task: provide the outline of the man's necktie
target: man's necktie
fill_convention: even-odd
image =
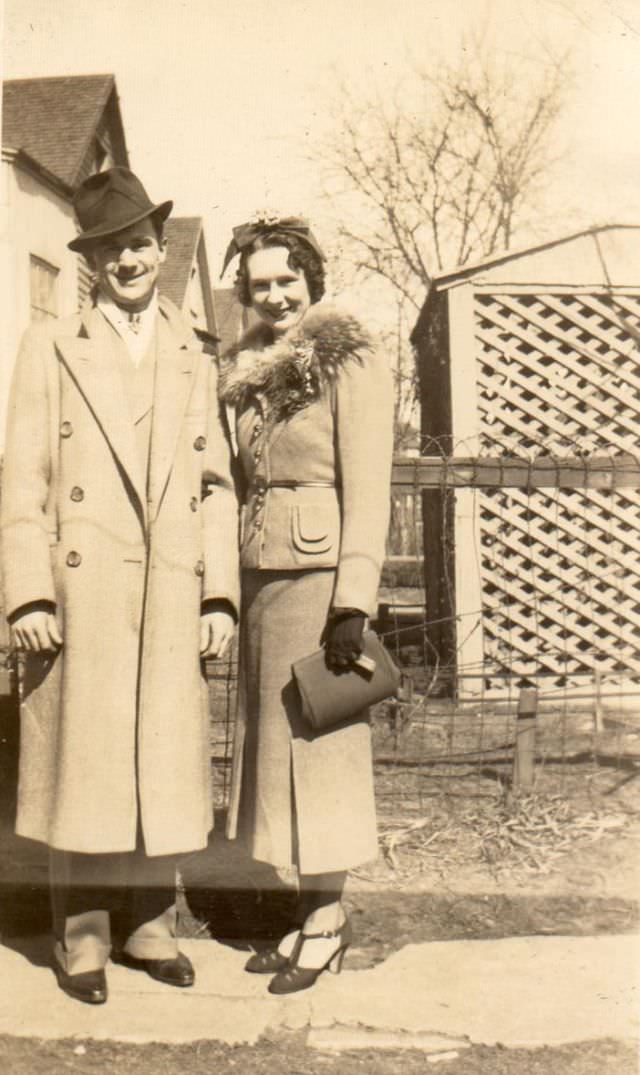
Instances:
[[[141,317],[140,313],[133,312],[128,314],[128,327],[130,331],[137,335],[139,332],[141,324]]]

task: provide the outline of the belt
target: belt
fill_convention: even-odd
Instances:
[[[275,480],[259,480],[251,485],[250,492],[272,488],[281,488],[294,489],[308,487],[339,488],[339,484],[333,481],[311,480],[279,479]]]

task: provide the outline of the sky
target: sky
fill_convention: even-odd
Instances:
[[[391,94],[411,61],[434,67],[457,54],[462,36],[483,25],[497,48],[530,62],[570,51],[574,83],[560,133],[566,156],[563,162],[565,185],[552,206],[557,234],[566,234],[569,208],[587,223],[640,221],[640,124],[636,113],[640,94],[640,4],[634,0],[359,0],[161,0],[4,0],[3,78],[115,72],[131,163],[155,200],[173,197],[178,215],[203,215],[213,276],[217,277],[230,230],[264,205],[307,214],[315,221],[322,239],[326,213],[317,166],[309,160],[312,150],[333,128],[332,98],[340,81],[356,92],[375,85],[382,95]]]

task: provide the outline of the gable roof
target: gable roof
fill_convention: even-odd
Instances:
[[[432,286],[442,290],[471,278],[485,281],[570,284],[621,283],[638,286],[640,282],[638,268],[638,253],[640,249],[640,226],[629,224],[608,224],[591,228],[526,248],[505,252],[475,263],[466,265],[434,277]]]
[[[208,262],[202,217],[170,217],[165,223],[164,230],[168,242],[166,259],[161,267],[158,281],[159,291],[173,302],[179,309],[184,310],[194,269],[198,271],[203,306],[204,324],[196,323],[196,331],[201,338],[206,335],[209,343],[213,344],[217,339],[216,318]],[[195,313],[190,309],[189,314],[193,319]]]
[[[203,226],[201,217],[170,217],[165,223],[164,231],[168,242],[166,259],[160,270],[159,279],[159,290],[181,310],[191,276],[191,272]]]
[[[640,287],[640,226],[611,224],[594,227],[527,248],[503,253],[434,277],[429,288],[426,299],[411,335],[412,342],[416,342],[429,319],[431,306],[437,294],[468,282],[480,287],[485,286],[505,289],[511,286],[551,288],[555,286],[584,288],[607,289],[615,287]]]
[[[2,120],[2,145],[20,151],[71,192],[81,178],[86,157],[106,109],[110,108],[112,124],[118,145],[114,146],[118,163],[126,164],[128,160],[114,77],[112,74],[8,80],[3,85]]]

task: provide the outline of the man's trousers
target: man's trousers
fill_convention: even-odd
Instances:
[[[139,959],[171,959],[177,957],[176,867],[182,855],[150,857],[139,847],[136,851],[116,854],[86,854],[50,850],[50,883],[56,958],[68,975],[100,969],[105,966],[113,945]]]

